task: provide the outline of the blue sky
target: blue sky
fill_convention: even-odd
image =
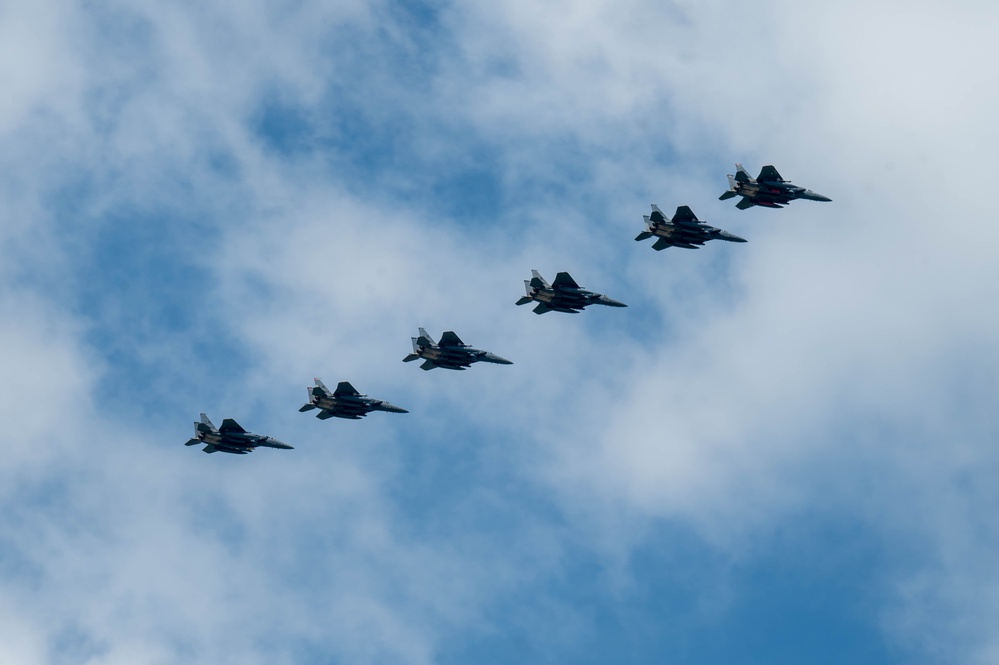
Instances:
[[[930,3],[766,3],[617,1],[469,3],[258,1],[205,5],[48,1],[0,4],[0,220],[0,357],[6,378],[0,398],[7,433],[0,483],[0,663],[123,663],[993,663],[999,658],[996,490],[997,263],[990,156],[996,153],[995,7],[970,1],[944,10]],[[766,163],[835,201],[744,212],[717,200],[736,161],[753,170]],[[652,201],[667,211],[681,204],[750,242],[657,253],[633,240]],[[551,278],[560,269],[630,307],[540,317],[514,305],[532,268]],[[401,362],[419,325],[436,335],[449,330],[516,363],[428,373]],[[296,411],[317,375],[401,405],[412,413],[322,422]],[[183,446],[200,411],[291,442],[296,450],[208,456]]]

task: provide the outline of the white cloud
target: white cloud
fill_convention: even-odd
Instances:
[[[244,4],[221,8],[109,6],[107,15],[6,6],[3,79],[11,93],[0,106],[0,133],[14,176],[0,202],[20,226],[5,227],[4,274],[32,277],[3,291],[4,412],[12,436],[3,502],[18,516],[2,533],[30,572],[0,582],[17,604],[18,634],[2,641],[0,655],[26,663],[85,655],[92,662],[292,662],[283,639],[352,661],[436,662],[449,637],[489,624],[489,608],[556,574],[568,540],[602,553],[607,567],[626,567],[626,550],[662,521],[683,523],[732,557],[751,557],[774,526],[816,506],[836,510],[885,535],[925,548],[925,558],[901,564],[882,589],[885,630],[913,651],[984,663],[997,647],[989,629],[996,610],[991,559],[995,528],[975,515],[994,513],[989,395],[994,394],[996,233],[988,198],[996,105],[990,6],[938,9],[929,5],[804,7],[774,1],[745,14],[722,2],[650,7],[637,0],[624,5],[601,2],[468,5],[441,13],[446,32],[420,80],[401,85],[394,58],[424,46],[387,5]],[[113,211],[134,209],[205,216],[185,236],[195,265],[213,271],[198,304],[212,311],[195,335],[230,335],[251,360],[232,377],[190,375],[194,344],[169,336],[135,351],[153,359],[175,357],[154,392],[207,394],[203,383],[219,382],[211,405],[291,441],[299,450],[220,460],[180,448],[192,412],[171,431],[137,432],[134,419],[93,401],[114,368],[91,356],[87,323],[74,316],[75,242],[87,248]],[[506,201],[498,210],[468,210],[468,219],[435,218],[432,170],[391,171],[365,183],[338,175],[350,158],[310,153],[285,159],[270,152],[253,130],[254,115],[276,98],[303,109],[312,132],[344,139],[322,116],[349,103],[381,123],[413,119],[403,143],[433,167],[476,162],[463,141],[494,150]],[[557,493],[572,521],[568,537],[528,513],[524,534],[500,551],[473,511],[503,505],[502,489],[484,486],[419,534],[400,503],[409,470],[390,455],[416,439],[442,446],[449,432],[484,431],[469,455]],[[739,211],[714,199],[724,186],[718,155],[754,168],[773,161],[787,177],[833,197],[831,205],[799,201],[783,211]],[[665,207],[688,202],[709,222],[749,238],[749,244],[655,253],[631,240],[651,199]],[[634,305],[630,310],[538,317],[513,304],[530,269],[571,271],[582,284]],[[411,408],[413,414],[322,425],[292,410],[316,374]],[[454,375],[400,363],[418,324],[438,335],[446,328],[517,363]],[[83,172],[93,188],[75,225],[48,200]],[[557,599],[543,598],[539,627],[586,622]],[[136,305],[108,298],[106,312]]]

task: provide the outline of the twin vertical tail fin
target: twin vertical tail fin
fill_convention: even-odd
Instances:
[[[652,237],[653,235],[653,223],[649,215],[643,215],[646,230],[638,234],[635,238],[636,241],[642,241]]]
[[[419,353],[423,347],[434,346],[434,342],[425,329],[421,327],[419,329],[419,336],[411,338],[413,350],[411,354],[407,355],[403,360],[405,362],[410,362],[420,357]]]
[[[307,388],[308,402],[299,409],[300,412],[306,412],[317,408],[313,403],[314,392],[315,388]]]
[[[532,288],[530,280],[524,280],[526,295],[521,297],[516,303],[518,306],[526,304],[533,301],[532,294]]]
[[[719,198],[719,200],[726,200],[734,197],[737,195],[736,188],[736,179],[733,175],[729,174],[728,178],[730,189],[724,192]]]
[[[538,288],[542,288],[547,290],[551,290],[551,284],[545,280],[537,270],[532,270],[532,279],[527,283],[531,286]]]
[[[194,423],[196,434],[203,432],[208,433],[218,433],[218,430],[210,420],[205,413],[200,413],[200,421]]]
[[[737,170],[735,175],[729,177],[731,178],[730,182],[735,181],[742,182],[746,183],[753,182],[753,178],[746,169],[745,169],[742,164],[736,164]]]

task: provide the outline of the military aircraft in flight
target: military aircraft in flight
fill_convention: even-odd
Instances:
[[[746,240],[733,234],[710,226],[698,219],[688,206],[679,206],[672,220],[666,217],[657,205],[651,204],[651,215],[645,215],[646,230],[636,236],[635,241],[642,241],[652,237],[658,237],[652,248],[659,251],[671,246],[693,249],[697,249],[709,240],[716,239],[738,242],[747,242]]]
[[[255,434],[248,432],[232,419],[224,419],[220,428],[216,428],[204,413],[200,413],[201,420],[194,423],[195,437],[187,441],[185,445],[189,446],[201,444],[206,444],[202,451],[206,453],[223,452],[237,454],[246,454],[260,446],[283,449],[293,449],[293,447],[269,436]]]
[[[323,420],[333,417],[349,419],[360,419],[372,411],[385,411],[395,413],[408,413],[408,411],[384,401],[371,398],[361,394],[348,382],[342,382],[338,383],[336,390],[331,392],[319,378],[314,378],[315,386],[308,389],[309,397],[309,402],[300,408],[299,412],[306,412],[315,409],[320,411],[316,417]]]
[[[741,164],[736,164],[737,171],[735,175],[728,174],[730,188],[720,196],[718,200],[727,200],[738,195],[744,198],[735,206],[740,209],[746,209],[755,205],[779,209],[794,199],[804,199],[816,201],[831,202],[830,198],[791,183],[783,179],[773,165],[765,165],[757,178],[753,179]]]
[[[480,361],[508,365],[512,362],[489,352],[475,349],[468,345],[463,343],[453,331],[444,332],[439,343],[435,343],[424,328],[419,328],[419,336],[412,338],[413,352],[405,357],[402,361],[409,362],[422,358],[421,370],[429,370],[437,367],[456,370],[463,370],[467,368],[473,363]]]
[[[515,302],[519,306],[535,301],[539,304],[532,310],[537,314],[543,314],[550,311],[577,313],[590,304],[598,304],[616,307],[627,307],[625,304],[598,293],[582,289],[567,272],[558,272],[553,283],[548,283],[537,270],[532,270],[532,280],[524,280],[527,295]]]

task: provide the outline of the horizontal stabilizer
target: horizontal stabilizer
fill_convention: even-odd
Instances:
[[[668,239],[664,238],[659,238],[653,245],[653,250],[660,251],[669,247],[673,244]]]
[[[727,200],[736,196],[738,195],[735,191],[730,190],[725,192],[719,197],[719,200]]]
[[[519,306],[533,302],[533,298],[526,296],[519,298],[519,300],[515,304]]]
[[[544,314],[552,309],[547,303],[541,302],[533,309],[534,313],[539,314]]]
[[[645,231],[647,232],[642,232],[636,236],[635,240],[638,241],[642,241],[652,237],[653,235],[652,233]]]
[[[756,205],[751,199],[747,197],[743,197],[743,199],[735,206],[739,209],[743,210],[747,209]]]
[[[214,453],[218,450],[214,445],[209,444],[204,447],[203,452],[206,453],[210,453],[208,454]]]
[[[200,444],[202,441],[198,439],[190,439],[184,444],[187,446],[191,446]]]
[[[311,403],[302,406],[299,410],[301,412],[306,412],[317,408],[316,406]]]
[[[426,371],[432,369],[438,366],[431,360],[427,360],[421,364],[420,368]]]
[[[334,417],[333,413],[324,410],[319,413],[316,417],[321,420],[325,420]]]
[[[410,354],[406,356],[403,360],[403,362],[410,362],[416,360],[420,358],[420,356],[414,353],[415,354]]]

